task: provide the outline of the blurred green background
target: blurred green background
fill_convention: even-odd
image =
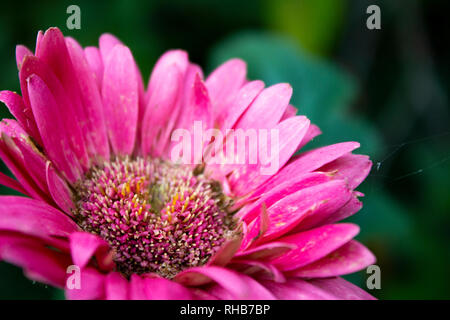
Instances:
[[[358,152],[369,154],[374,162],[373,170],[360,190],[365,193],[364,208],[350,220],[361,225],[360,240],[374,251],[381,269],[381,289],[369,291],[375,296],[384,299],[450,299],[450,190],[449,41],[450,37],[448,17],[450,1],[286,0],[247,1],[237,0],[118,1],[17,1],[2,5],[0,13],[0,88],[20,91],[14,54],[15,44],[20,43],[34,49],[36,32],[56,25],[67,35],[73,36],[83,45],[97,45],[99,35],[105,31],[115,34],[130,47],[146,80],[156,59],[167,49],[182,48],[189,52],[191,60],[201,65],[208,72],[228,58],[241,57],[247,61],[250,79],[263,79],[267,85],[279,82],[290,82],[294,89],[292,103],[322,129],[324,134],[315,140],[311,147],[348,140],[357,140],[363,145]],[[20,269],[0,261],[0,299],[59,299],[63,297],[59,290],[26,280]],[[381,9],[381,30],[367,30],[366,25],[366,7],[376,3]],[[66,26],[66,7],[76,3],[81,9],[81,30],[68,30]],[[368,274],[363,271],[345,278],[363,287]],[[5,106],[0,105],[1,117],[10,117]],[[1,193],[12,193],[4,187]]]

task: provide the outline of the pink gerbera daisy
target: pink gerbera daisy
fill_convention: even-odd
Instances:
[[[371,170],[371,162],[367,156],[351,153],[360,145],[355,142],[340,143],[301,153],[295,153],[321,132],[305,116],[296,116],[296,109],[288,104],[293,90],[288,84],[278,84],[265,88],[263,81],[247,81],[245,62],[235,58],[220,66],[205,79],[200,68],[190,62],[185,51],[173,50],[166,53],[156,62],[146,90],[130,50],[110,34],[100,36],[99,47],[82,48],[73,38],[66,38],[56,27],[38,34],[35,53],[19,45],[16,52],[22,96],[10,91],[0,91],[0,100],[5,103],[16,120],[5,119],[1,122],[0,156],[16,179],[0,174],[0,183],[25,195],[0,197],[0,258],[22,267],[28,278],[66,289],[67,298],[89,299],[372,299],[371,295],[339,277],[362,269],[376,261],[369,250],[353,239],[359,231],[358,225],[337,222],[359,211],[362,205],[355,190]],[[219,144],[236,151],[229,143],[234,137],[226,130],[276,130],[279,135],[276,154],[278,169],[269,174],[261,174],[262,162],[239,164],[213,162],[212,139],[201,144],[202,154],[200,163],[174,160],[174,132],[180,128],[192,132],[194,123],[199,121],[207,129],[213,128],[224,134]],[[72,276],[79,269],[79,284]]]

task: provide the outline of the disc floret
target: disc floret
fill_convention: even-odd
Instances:
[[[208,178],[201,170],[195,170],[191,166],[172,163],[165,160],[139,157],[134,159],[126,158],[118,158],[101,166],[94,167],[76,187],[77,198],[75,215],[80,226],[86,231],[97,234],[107,241],[114,251],[114,259],[120,272],[128,276],[134,273],[140,274],[154,272],[166,278],[171,278],[184,269],[205,264],[217,251],[227,238],[232,237],[235,229],[235,223],[230,211],[231,199],[224,195],[219,182]]]

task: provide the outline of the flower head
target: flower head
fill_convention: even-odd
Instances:
[[[338,277],[366,267],[374,262],[374,256],[362,245],[353,239],[360,229],[354,224],[337,222],[357,212],[363,206],[358,199],[362,194],[354,190],[370,172],[371,162],[367,156],[351,153],[360,145],[355,142],[340,143],[304,152],[297,152],[321,131],[305,117],[296,115],[297,109],[288,104],[293,90],[287,83],[265,87],[263,82],[246,80],[246,64],[237,58],[227,61],[205,78],[200,68],[190,62],[185,51],[173,50],[165,53],[155,65],[146,89],[130,50],[112,35],[105,34],[100,37],[99,47],[82,48],[73,38],[65,38],[56,27],[38,34],[35,53],[22,46],[17,46],[16,55],[22,96],[10,91],[0,91],[0,100],[6,104],[15,119],[4,119],[0,124],[0,156],[16,179],[0,174],[0,183],[26,196],[0,196],[0,258],[22,267],[29,278],[66,289],[66,297],[88,299],[323,299],[372,298],[369,294]],[[70,266],[80,269],[80,287],[67,287]]]

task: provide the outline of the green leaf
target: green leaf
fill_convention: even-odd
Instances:
[[[265,16],[270,26],[276,30],[282,32],[291,36],[300,43],[305,50],[317,54],[322,54],[329,50],[332,46],[337,37],[336,36],[340,31],[347,13],[347,0],[287,0],[283,1],[275,0],[268,0],[266,3],[266,9]]]

